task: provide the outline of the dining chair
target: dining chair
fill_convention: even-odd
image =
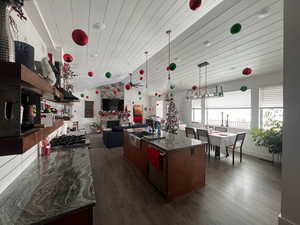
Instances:
[[[240,150],[240,162],[242,162],[242,149],[246,135],[246,133],[240,133],[236,135],[236,138],[234,144],[226,147],[226,151],[227,155],[226,158],[228,155],[228,151],[232,151],[232,163],[234,166],[235,154],[235,150],[238,149]]]
[[[224,132],[228,132],[228,128],[226,127],[215,127],[216,132],[217,131]]]
[[[187,127],[185,129],[186,137],[188,137],[196,139],[196,133],[194,129],[195,128]]]
[[[208,142],[206,146],[204,147],[207,149],[205,149],[208,154],[209,159],[210,157],[210,152],[212,148],[213,150],[213,147],[210,142],[210,139],[209,134],[207,129],[197,129],[197,138],[202,141],[206,141]]]

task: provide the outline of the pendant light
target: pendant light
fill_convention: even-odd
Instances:
[[[176,64],[171,62],[171,32],[173,31],[169,30],[165,32],[168,36],[168,65],[167,69],[168,73],[167,88],[167,90],[174,90],[175,88],[175,83],[174,85],[171,81],[171,72],[175,70],[177,66]]]

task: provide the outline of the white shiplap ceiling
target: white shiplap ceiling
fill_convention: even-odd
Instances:
[[[176,71],[172,73],[172,81],[178,89],[186,89],[198,82],[198,73],[197,64],[207,60],[210,64],[208,71],[208,83],[212,84],[242,78],[241,71],[246,67],[251,67],[254,71],[253,76],[273,73],[282,71],[283,59],[283,0],[203,0],[203,6],[196,12],[189,9],[187,0],[63,0],[39,0],[38,4],[55,44],[61,46],[75,57],[73,68],[81,75],[74,84],[77,90],[92,88],[104,84],[122,80],[130,72],[145,68],[144,62],[145,60],[144,51],[149,51],[151,57],[149,61],[149,84],[151,92],[163,92],[166,87],[167,77],[166,67],[168,61],[167,36],[164,31],[172,29],[172,59],[177,65]],[[89,33],[90,40],[88,47],[80,47],[75,45],[71,38],[72,29],[82,29]],[[230,35],[230,27],[236,23],[241,23],[243,27],[241,32],[236,35]],[[107,26],[104,30],[93,28],[94,23],[103,23]],[[108,71],[112,72],[114,78],[106,79],[103,74]],[[93,71],[96,75],[91,79],[87,75],[88,71]],[[259,18],[262,10],[268,12],[266,17]],[[209,48],[204,45],[205,41],[211,42]],[[137,74],[134,78],[138,79]]]
[[[75,88],[78,90],[96,87],[104,84],[119,81],[128,76],[128,73],[133,71],[145,61],[144,51],[149,50],[152,55],[162,49],[168,43],[164,32],[168,29],[173,29],[172,37],[175,38],[224,0],[204,0],[202,5],[201,10],[195,12],[189,9],[187,0],[63,0],[38,0],[37,3],[43,17],[56,46],[63,47],[65,51],[73,55],[75,59],[73,65],[74,70],[81,75],[75,82]],[[74,29],[84,29],[89,36],[89,44],[85,47],[79,47],[71,40],[71,34]],[[113,75],[112,79],[107,79],[104,75],[109,70]],[[105,29],[95,29],[93,25],[100,25],[105,24]],[[92,78],[87,76],[88,71],[93,71],[96,75]]]

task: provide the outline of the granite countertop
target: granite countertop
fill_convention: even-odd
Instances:
[[[89,152],[86,146],[81,148],[59,148],[48,157],[42,157],[35,160],[0,196],[0,225],[22,225],[41,224],[59,216],[87,206],[92,206],[96,203],[92,175],[90,164]]]
[[[155,139],[157,138],[155,135],[153,136],[155,140],[148,139],[147,137],[144,137],[143,140],[158,147],[167,152],[185,148],[192,147],[200,146],[206,144],[207,144],[207,142],[194,139],[185,137],[184,135],[180,134],[173,134],[165,132],[162,131],[161,135],[161,139]]]

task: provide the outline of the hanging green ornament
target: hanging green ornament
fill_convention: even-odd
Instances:
[[[138,95],[141,95],[142,94],[141,91],[138,91]]]
[[[82,92],[80,95],[83,99],[84,95]]]
[[[170,87],[170,89],[174,90],[175,89],[175,85],[173,84],[171,84]]]
[[[231,27],[231,34],[236,34],[240,32],[242,28],[242,25],[239,23],[235,24]]]
[[[174,71],[176,68],[177,67],[175,63],[172,63],[169,65],[169,69],[172,71]]]
[[[112,74],[109,72],[108,72],[105,74],[106,78],[111,78]]]
[[[142,100],[142,97],[139,97],[139,100]]]
[[[243,92],[244,92],[248,90],[248,87],[247,86],[243,86],[239,89]]]

